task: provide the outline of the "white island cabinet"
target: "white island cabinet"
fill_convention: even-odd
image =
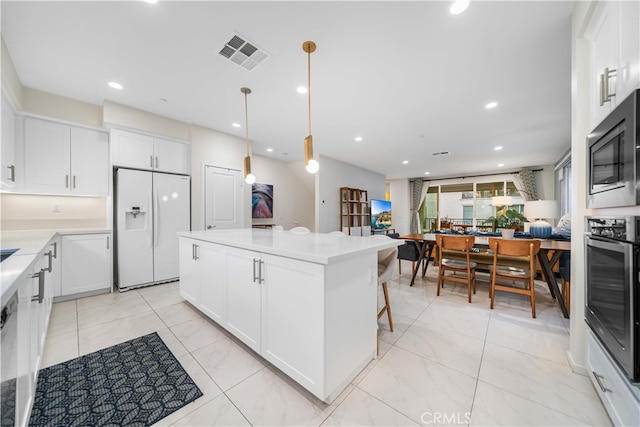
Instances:
[[[403,243],[399,240],[340,236],[313,233],[306,235],[271,230],[242,229],[234,230],[198,231],[181,233],[180,276],[180,293],[188,301],[320,399],[329,403],[335,398],[376,354],[377,312],[377,251]]]

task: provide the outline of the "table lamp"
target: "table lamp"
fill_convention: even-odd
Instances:
[[[547,238],[551,236],[552,232],[552,226],[544,219],[555,219],[558,215],[558,208],[556,200],[537,200],[535,201],[529,201],[525,202],[524,211],[524,215],[532,222],[529,228],[529,232],[533,238]]]
[[[499,214],[496,210],[496,216],[501,215],[506,215],[507,207],[513,204],[513,197],[511,196],[493,196],[492,199],[491,204],[494,206],[499,207],[497,206],[502,206],[502,212],[500,213]]]

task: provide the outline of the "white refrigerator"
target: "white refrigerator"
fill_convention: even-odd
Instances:
[[[116,199],[114,213],[116,224],[115,244],[116,248],[116,284],[121,291],[137,287],[178,280],[179,274],[179,243],[177,232],[190,231],[190,182],[188,176],[119,168],[116,172],[115,183]]]

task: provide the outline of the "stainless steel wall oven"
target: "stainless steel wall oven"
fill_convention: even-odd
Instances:
[[[632,206],[640,204],[640,88],[629,96],[608,115],[587,137],[588,147],[588,163],[587,208],[603,208],[627,206]]]
[[[586,297],[585,320],[589,326],[628,378],[633,382],[640,382],[640,216],[626,216],[622,217],[587,217],[586,256]]]

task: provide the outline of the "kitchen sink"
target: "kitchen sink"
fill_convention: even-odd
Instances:
[[[4,261],[6,259],[14,253],[18,251],[20,249],[2,249],[4,250],[0,250],[0,262]]]

